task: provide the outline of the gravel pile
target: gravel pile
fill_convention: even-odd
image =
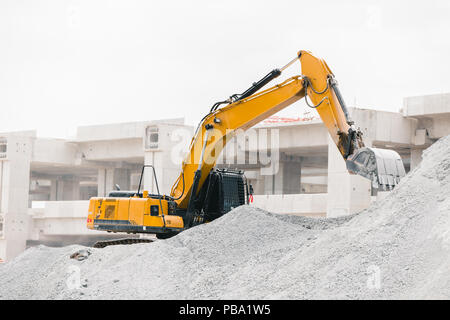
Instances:
[[[356,215],[335,219],[318,219],[274,214],[246,206],[238,208],[213,222],[190,229],[170,239],[157,241],[153,243],[111,247],[97,249],[75,246],[60,248],[36,247],[29,249],[16,259],[0,266],[0,299],[195,299],[380,299],[450,299],[450,193],[450,136],[442,139],[425,151],[422,164],[404,178],[396,189],[381,201],[375,203],[368,209]],[[69,259],[76,250],[82,250],[84,260]]]

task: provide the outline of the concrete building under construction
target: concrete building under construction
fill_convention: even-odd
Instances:
[[[114,189],[136,190],[138,186],[142,165],[151,163],[155,167],[161,193],[170,193],[171,186],[178,176],[183,154],[196,128],[185,124],[183,119],[168,119],[164,120],[79,127],[75,140],[39,138],[34,131],[0,133],[0,260],[6,261],[18,255],[28,246],[40,243],[55,245],[74,243],[82,243],[114,236],[86,229],[85,225],[89,198],[93,196],[105,196]],[[247,178],[254,188],[255,193],[253,205],[275,212],[314,216],[334,217],[357,212],[367,208],[372,201],[380,196],[367,179],[348,174],[345,163],[320,119],[312,117],[299,119],[272,118],[260,124],[254,129],[239,136],[229,143],[218,163],[220,167],[244,170]],[[352,117],[363,132],[366,145],[395,150],[401,155],[407,172],[417,166],[421,159],[422,151],[438,139],[450,133],[450,93],[406,98],[401,112],[391,112],[354,108],[350,110]],[[150,172],[143,178],[144,189],[156,194],[156,186]]]

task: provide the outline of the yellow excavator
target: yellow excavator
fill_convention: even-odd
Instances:
[[[391,190],[405,174],[403,163],[399,154],[392,150],[364,147],[362,134],[351,119],[333,74],[325,61],[315,56],[310,51],[300,51],[294,59],[281,68],[272,71],[241,94],[235,94],[223,101],[215,103],[209,112],[200,122],[190,144],[190,151],[182,163],[182,167],[180,175],[173,185],[170,195],[160,195],[154,168],[150,166],[143,166],[139,186],[137,192],[113,191],[106,197],[94,197],[90,199],[87,228],[111,232],[142,233],[156,234],[157,238],[167,238],[193,226],[214,220],[234,208],[247,203],[252,191],[245,178],[243,172],[214,168],[216,161],[225,145],[235,134],[238,129],[246,130],[304,97],[308,106],[316,109],[346,163],[349,172],[360,175],[371,180],[374,187],[384,190]],[[298,59],[301,64],[301,74],[265,90],[259,91]],[[150,194],[145,190],[141,191],[143,173],[146,168],[153,169],[153,176],[156,182],[158,194]]]

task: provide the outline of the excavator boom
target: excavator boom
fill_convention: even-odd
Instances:
[[[392,189],[405,174],[403,164],[400,157],[395,151],[365,147],[362,138],[362,134],[355,126],[351,119],[333,74],[324,60],[316,57],[308,51],[300,51],[296,59],[300,60],[303,75],[293,77],[264,91],[256,92],[263,86],[280,75],[284,67],[280,69],[275,69],[240,95],[234,95],[228,100],[223,101],[213,106],[210,113],[202,120],[191,142],[190,151],[182,165],[182,173],[172,189],[171,196],[175,198],[179,207],[187,208],[190,201],[193,186],[196,192],[201,188],[209,172],[215,165],[216,161],[225,145],[233,136],[237,129],[245,130],[285,108],[296,101],[304,97],[309,106],[316,109],[334,142],[347,163],[347,168],[351,172],[372,180],[374,186],[383,190]],[[218,108],[221,103],[228,103],[226,107]],[[292,60],[287,66],[292,64]]]

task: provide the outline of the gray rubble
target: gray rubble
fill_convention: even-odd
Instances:
[[[0,266],[0,299],[270,299],[450,299],[450,136],[440,140],[424,152],[422,163],[402,180],[399,186],[381,201],[376,202],[368,209],[356,215],[335,219],[317,219],[273,214],[247,206],[240,207],[213,222],[190,229],[170,239],[143,244],[111,246],[103,249],[89,248],[90,255],[83,260],[70,259],[70,254],[87,248],[76,246],[61,248],[35,247],[29,249],[14,260]]]

